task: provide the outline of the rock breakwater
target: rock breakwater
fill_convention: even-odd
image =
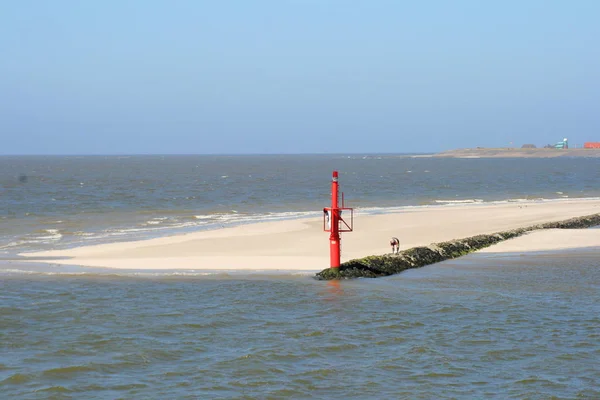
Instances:
[[[411,248],[392,255],[369,256],[364,258],[351,260],[342,264],[339,268],[328,268],[316,274],[316,278],[320,280],[326,280],[360,278],[375,278],[396,274],[408,269],[416,268],[459,257],[503,241],[520,236],[529,232],[545,229],[581,229],[600,225],[600,213],[586,216],[577,217],[562,221],[539,224],[528,227],[475,236]]]

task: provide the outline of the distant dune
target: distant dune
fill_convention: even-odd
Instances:
[[[586,149],[580,148],[576,149],[530,148],[468,148],[463,149],[450,150],[435,154],[434,157],[465,158],[544,158],[567,157],[600,157],[600,149]]]

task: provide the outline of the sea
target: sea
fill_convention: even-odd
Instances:
[[[331,171],[338,170],[345,203],[361,214],[382,214],[416,208],[497,203],[552,202],[581,198],[600,198],[600,158],[507,159],[440,158],[425,154],[337,154],[327,155],[0,156],[0,398],[31,399],[281,399],[286,398],[429,399],[599,399],[600,390],[600,248],[521,254],[475,254],[385,278],[323,282],[306,273],[181,270],[116,270],[19,262],[21,253],[142,239],[259,222],[320,216],[330,201]]]

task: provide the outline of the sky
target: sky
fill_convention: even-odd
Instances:
[[[236,0],[120,0],[80,1],[6,0],[0,2],[0,154],[175,154],[380,153],[432,152],[465,147],[505,147],[531,143],[541,146],[568,138],[571,145],[600,139],[600,0],[411,1],[391,0]]]

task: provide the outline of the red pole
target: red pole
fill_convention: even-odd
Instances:
[[[330,248],[330,268],[338,268],[340,265],[340,246],[339,223],[338,193],[338,171],[333,171],[332,180],[332,188],[331,193],[332,197],[331,208],[331,219]]]

